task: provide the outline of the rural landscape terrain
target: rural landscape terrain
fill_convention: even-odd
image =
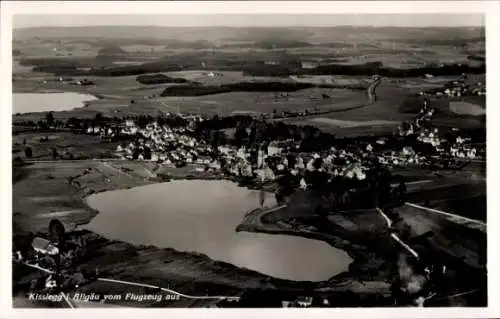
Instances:
[[[487,306],[486,233],[486,89],[485,28],[305,27],[216,27],[90,26],[86,27],[43,27],[14,29],[12,46],[13,296],[14,307],[338,307],[449,306],[482,307]]]

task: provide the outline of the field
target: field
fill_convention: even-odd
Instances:
[[[425,200],[430,203],[430,207],[440,209],[466,217],[486,221],[486,185],[483,181],[463,178],[462,180],[456,178],[445,178],[437,179],[435,184],[427,185],[412,194],[408,194],[406,200],[409,202],[424,204]]]
[[[406,205],[396,210],[404,220],[412,229],[413,236],[418,236],[430,231],[432,231],[431,243],[434,249],[450,255],[457,259],[465,257],[465,262],[469,267],[478,268],[484,267],[485,263],[486,249],[486,234],[466,226],[455,223],[444,216],[423,210],[414,208]]]
[[[68,132],[52,132],[48,133],[27,131],[29,132],[14,132],[12,148],[13,156],[18,156],[27,160],[24,150],[26,146],[32,148],[32,160],[52,160],[52,150],[55,149],[58,155],[63,157],[64,159],[101,158],[101,157],[108,158],[112,157],[118,143],[103,142],[97,137],[83,134],[78,135]]]
[[[16,57],[14,71],[14,91],[19,92],[73,91],[93,94],[102,98],[89,104],[89,108],[59,113],[60,119],[71,116],[92,117],[98,112],[111,116],[122,116],[130,114],[155,114],[166,111],[225,115],[237,113],[269,113],[275,110],[294,110],[311,108],[338,110],[318,119],[306,118],[286,120],[295,124],[312,125],[337,134],[354,135],[392,132],[396,122],[407,120],[412,116],[401,112],[399,108],[407,96],[429,88],[441,87],[446,81],[456,79],[460,73],[425,78],[411,75],[396,79],[386,78],[376,89],[377,101],[368,105],[365,92],[348,88],[368,86],[367,80],[376,72],[368,68],[355,71],[343,69],[338,72],[362,72],[357,75],[341,75],[323,68],[333,63],[348,68],[373,63],[399,70],[426,67],[435,64],[452,62],[473,66],[479,61],[468,58],[481,53],[484,43],[481,29],[460,29],[440,30],[430,29],[408,30],[361,28],[299,28],[295,30],[253,29],[216,29],[212,30],[188,29],[136,28],[146,35],[160,32],[154,40],[148,36],[132,39],[121,30],[111,28],[94,28],[78,37],[62,36],[57,28],[46,29],[48,36],[34,39],[24,30],[17,32],[13,47],[20,52]],[[198,83],[204,86],[222,85],[246,82],[260,82],[307,83],[317,85],[346,86],[342,89],[312,88],[289,93],[286,97],[276,97],[272,92],[230,92],[197,97],[159,97],[166,88],[179,84],[163,84],[143,85],[136,81],[137,75],[111,76],[72,76],[76,80],[84,78],[94,82],[95,86],[79,87],[53,81],[56,77],[46,73],[32,72],[30,66],[21,66],[20,62],[37,57],[48,63],[57,65],[61,61],[91,68],[114,67],[132,67],[154,62],[160,69],[168,64],[181,65],[184,70],[172,72],[153,72]],[[293,64],[296,72],[287,77],[253,76],[244,75],[243,70],[250,65],[261,70],[288,67]],[[475,119],[469,119],[460,107],[458,111],[461,115],[450,119],[446,116],[437,120],[442,125],[482,125]],[[315,71],[300,67],[300,61],[311,61],[324,67]],[[454,36],[448,41],[437,35],[442,31]],[[102,57],[100,51],[105,49],[118,53]],[[15,119],[33,119],[39,115],[21,115]],[[78,28],[73,28],[71,32],[83,32]],[[182,40],[174,38],[181,33]],[[470,116],[479,113],[467,111]],[[349,41],[343,38],[349,33]]]

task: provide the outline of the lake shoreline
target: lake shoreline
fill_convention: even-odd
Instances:
[[[236,180],[216,176],[203,178],[194,176],[190,178],[175,178],[168,181],[129,188],[119,193],[103,195],[104,192],[96,192],[84,198],[87,206],[102,215],[97,215],[85,225],[79,225],[79,228],[89,230],[103,237],[126,242],[135,246],[148,245],[159,249],[170,248],[183,252],[192,252],[204,254],[215,261],[228,263],[246,269],[250,269],[274,278],[299,282],[304,281],[318,282],[328,280],[333,276],[328,274],[339,267],[341,272],[345,271],[353,260],[338,244],[339,240],[333,240],[327,236],[309,236],[305,234],[288,232],[274,233],[254,231],[263,235],[252,236],[250,232],[238,235],[238,226],[249,211],[249,205],[257,208],[258,192],[265,190],[257,184],[243,185]],[[174,197],[169,200],[171,213],[157,214],[161,210],[157,204],[148,206],[152,217],[166,225],[163,235],[154,237],[166,239],[150,241],[148,235],[140,235],[142,231],[132,232],[128,227],[135,224],[125,223],[123,227],[113,228],[113,216],[123,216],[127,220],[134,220],[137,209],[118,209],[114,203],[125,201],[131,197],[144,196],[148,198],[159,192],[166,194],[167,198],[178,191],[182,193],[189,190],[198,194],[213,194],[197,196],[196,204],[191,208],[195,214],[184,212],[189,220],[197,220],[200,236],[209,236],[209,243],[214,240],[223,246],[232,243],[239,242],[240,250],[246,247],[278,245],[277,251],[283,252],[282,256],[275,256],[278,262],[291,258],[290,249],[298,249],[309,255],[312,260],[316,258],[317,272],[308,275],[300,266],[290,266],[295,263],[285,263],[279,270],[268,267],[266,263],[256,262],[258,260],[268,260],[263,256],[254,258],[252,261],[211,248],[201,242],[197,245],[195,240],[179,241],[181,235],[176,233],[175,228],[169,231],[169,225],[175,223],[177,210]],[[230,208],[225,205],[219,209],[212,209],[219,206],[215,203],[210,204],[210,198],[220,198],[217,202],[226,202],[227,192],[242,197],[241,202],[245,208],[230,203]],[[210,230],[211,223],[206,220],[207,213],[215,219],[225,216],[221,220],[228,221],[230,225],[219,225],[225,230],[216,235],[217,231]],[[265,191],[265,207],[278,207],[272,192]],[[175,224],[188,233],[190,224],[180,223]],[[182,203],[179,209],[186,209]],[[326,276],[321,275],[326,268]],[[324,250],[324,253],[311,253]],[[264,254],[267,250],[258,250]],[[154,225],[146,228],[154,229]],[[336,249],[328,249],[329,246]],[[162,244],[166,240],[167,244]]]
[[[309,282],[311,281],[299,281],[276,278],[247,268],[236,266],[230,263],[215,260],[205,255],[209,261],[217,263],[223,263],[244,271],[248,270],[273,279],[278,280],[290,281],[298,284],[305,283],[313,283],[320,286],[332,281],[341,280],[349,276],[349,268],[353,265],[358,264],[362,264],[365,259],[366,252],[365,248],[353,243],[349,240],[345,239],[338,235],[314,234],[298,231],[290,231],[282,228],[272,229],[269,227],[260,227],[257,225],[245,223],[245,216],[252,213],[252,211],[244,213],[242,217],[242,221],[235,229],[237,232],[242,231],[269,234],[278,234],[299,237],[321,241],[337,249],[344,251],[352,259],[348,266],[348,270],[344,271],[332,276],[328,280]],[[154,180],[147,184],[138,185],[132,188],[150,185],[166,183],[182,180],[202,180],[206,181],[215,180],[220,180],[229,181],[233,183],[237,183],[239,187],[243,187],[252,190],[263,190],[262,186],[257,184],[249,185],[241,185],[237,178],[233,178],[222,176],[204,176],[206,177],[185,175],[186,176],[178,176],[172,175],[170,179],[161,181]],[[149,244],[147,247],[153,247],[158,250],[169,249],[182,253],[199,255],[201,253],[185,251],[180,251],[173,248],[163,248]],[[90,209],[94,211],[96,215],[100,214],[99,210],[90,207],[87,201],[88,195],[82,198]],[[111,191],[119,190],[121,189],[109,189],[93,193],[91,196],[100,193]],[[143,245],[128,244],[132,246],[140,249]],[[90,222],[95,216],[83,224],[79,224],[80,227]],[[131,189],[129,186],[125,189]]]
[[[104,271],[108,271],[113,278],[125,280],[137,280],[143,282],[171,284],[172,280],[177,281],[176,276],[172,277],[168,274],[174,271],[175,264],[185,264],[187,268],[195,267],[202,277],[211,274],[211,281],[220,283],[216,292],[240,292],[246,289],[254,289],[266,287],[280,291],[301,291],[305,288],[315,291],[316,287],[335,286],[340,287],[360,281],[347,271],[333,276],[328,281],[314,282],[302,282],[277,279],[251,270],[247,270],[227,263],[222,263],[205,256],[198,262],[201,254],[177,251],[171,248],[164,249],[153,246],[147,246],[133,245],[105,238],[93,233],[89,232],[89,249],[94,254],[102,254],[109,250],[114,251],[118,250],[135,257],[126,262],[126,268],[130,270],[124,273],[114,271],[121,262],[117,260],[113,261],[116,257],[111,257],[104,263],[97,257],[90,257],[89,261],[83,264],[82,268],[91,267],[86,264],[98,264]],[[80,226],[85,225],[96,216],[99,212],[89,207],[86,202],[88,187],[92,180],[100,184],[91,187],[103,186],[94,193],[154,184],[165,181],[134,179],[129,186],[106,183],[99,174],[87,180],[87,185],[84,184],[77,188],[72,184],[86,209],[77,216],[66,216],[64,219],[73,221]],[[164,270],[156,275],[150,276],[146,275],[148,266],[165,260]],[[45,164],[35,164],[39,170],[47,171],[46,165],[50,165],[50,169],[56,169],[60,164]],[[12,217],[16,221],[20,217],[16,215]],[[73,162],[70,166],[83,164]],[[26,216],[29,222],[34,217]],[[64,179],[59,183],[68,183]],[[355,258],[349,267],[356,262]],[[197,288],[184,288],[193,289],[195,293]],[[90,162],[93,166],[99,164]],[[179,173],[175,178],[181,178]],[[373,295],[375,291],[367,294]],[[137,257],[141,260],[134,261]],[[89,289],[95,286],[91,284]],[[190,264],[194,262],[196,266]]]
[[[60,112],[72,111],[77,109],[86,108],[88,104],[100,99],[102,99],[102,96],[97,96],[91,93],[74,90],[51,89],[39,90],[21,90],[13,90],[12,96],[13,100],[12,112],[12,116],[23,115],[41,114],[51,112],[55,113]],[[36,95],[40,94],[49,95],[55,94],[56,95],[62,95],[66,94],[77,95],[85,96],[85,100],[79,101],[80,105],[74,107],[61,109],[56,107],[56,109],[51,109],[36,111],[31,111],[17,112],[14,110],[16,102],[15,101],[15,94],[22,95]]]

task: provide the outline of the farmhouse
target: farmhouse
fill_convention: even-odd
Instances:
[[[306,61],[301,61],[301,68],[306,69],[313,69],[319,66],[320,65],[319,62],[311,60],[304,60]]]

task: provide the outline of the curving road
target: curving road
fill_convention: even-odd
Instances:
[[[288,120],[300,120],[306,118],[313,117],[317,117],[326,114],[351,111],[353,110],[362,108],[374,103],[376,100],[376,87],[381,83],[382,79],[378,77],[378,79],[373,81],[368,87],[366,92],[368,97],[369,102],[357,105],[346,107],[340,109],[336,108],[328,110],[328,109],[322,112],[315,114],[310,114],[301,116],[289,117],[270,119],[275,121]]]
[[[482,221],[469,218],[454,214],[423,206],[414,203],[406,202],[405,204],[412,207],[431,213],[442,215],[446,217],[451,221],[455,223],[463,225],[470,228],[477,229],[485,233],[486,233],[486,227],[487,227],[486,223]]]
[[[415,251],[400,239],[398,235],[393,232],[389,235],[412,255],[416,258],[418,259],[419,257],[418,253]],[[389,229],[391,229],[393,224],[392,220],[378,207],[376,207],[377,212],[383,217],[386,222]]]
[[[148,288],[157,289],[186,298],[190,299],[205,300],[213,299],[220,300],[238,300],[241,298],[237,296],[197,296],[185,294],[176,291],[168,288],[162,288],[162,287],[134,282],[119,280],[107,278],[97,278],[98,281],[117,283]]]
[[[178,296],[189,299],[202,300],[222,300],[237,301],[241,298],[238,296],[197,296],[185,294],[171,289],[148,284],[120,280],[109,278],[97,278],[98,281],[116,283],[128,285],[132,286],[136,286],[154,289],[159,289],[168,293],[177,295]],[[25,265],[40,270],[49,274],[55,273],[52,270],[25,262],[24,263]],[[67,305],[71,308],[77,308],[66,295],[67,294],[60,292]]]

